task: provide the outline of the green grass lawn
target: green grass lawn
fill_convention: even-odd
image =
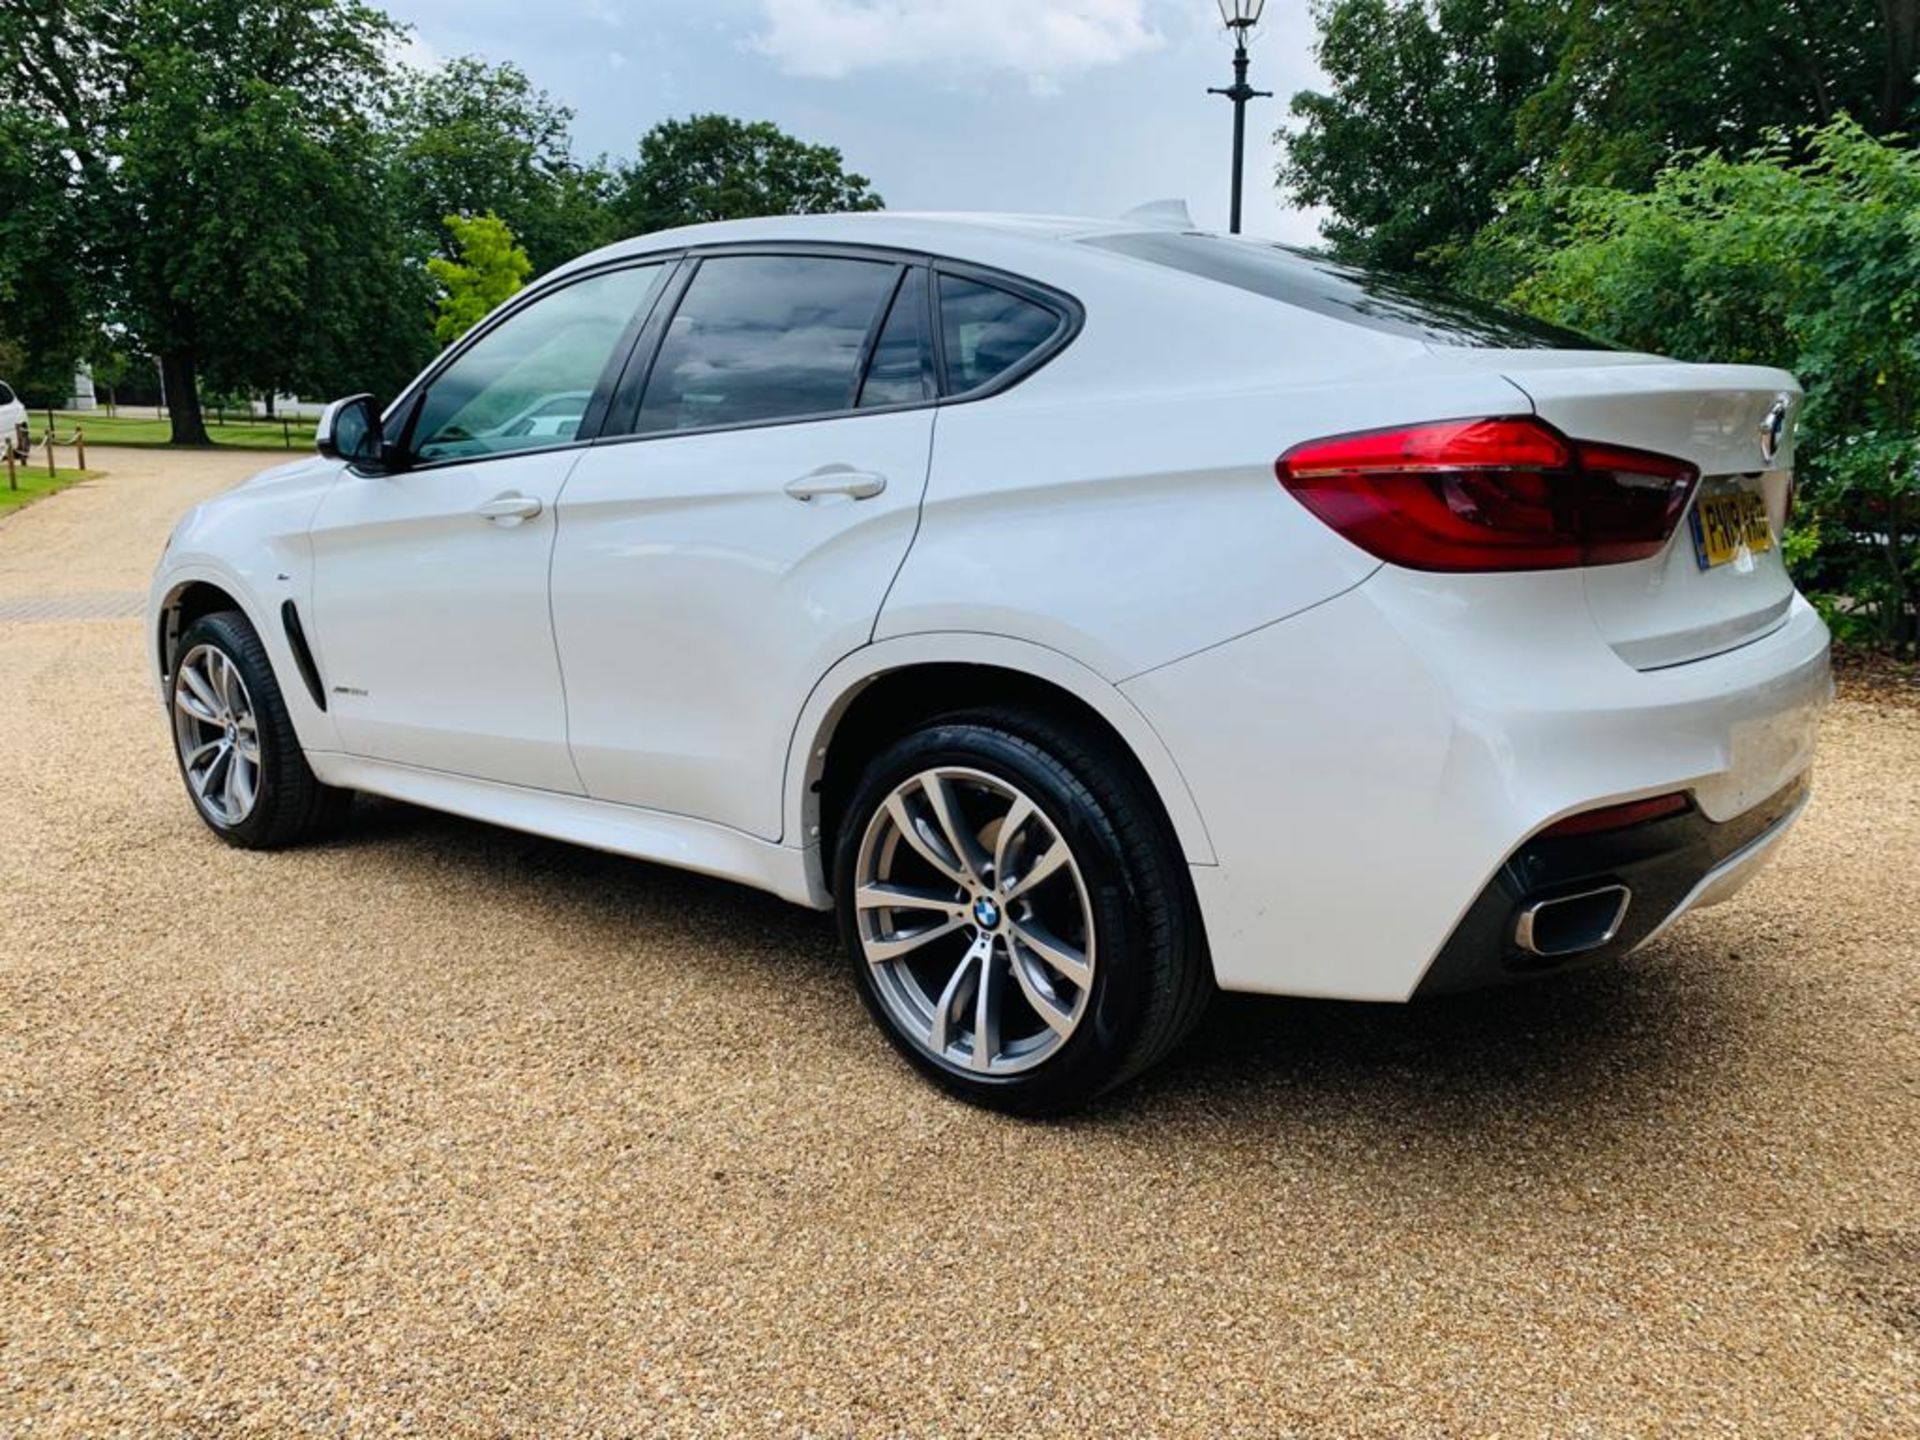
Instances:
[[[243,420],[233,416],[221,424],[210,410],[205,417],[207,431],[216,446],[236,448],[299,452],[312,449],[314,425],[310,419],[281,421]],[[88,443],[135,446],[162,446],[170,443],[170,422],[166,420],[108,416],[101,412],[56,412],[57,430],[63,442],[77,425],[83,428]],[[35,413],[36,452],[40,427],[44,425],[44,412]]]
[[[82,480],[93,478],[99,472],[68,469],[59,470],[50,478],[43,464],[30,462],[23,466],[16,466],[15,481],[17,488],[9,488],[6,483],[4,466],[0,466],[0,516],[6,515],[30,502]]]

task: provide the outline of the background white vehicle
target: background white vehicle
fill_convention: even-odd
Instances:
[[[1798,815],[1828,680],[1826,630],[1786,577],[1777,542],[1790,502],[1795,381],[1783,372],[1639,356],[1259,243],[1108,221],[878,215],[752,221],[653,235],[585,257],[513,300],[377,416],[364,396],[329,409],[319,457],[266,474],[183,519],[152,586],[153,655],[189,790],[205,822],[234,844],[272,847],[323,830],[358,789],[743,881],[839,914],[861,996],[903,1055],[966,1097],[1025,1111],[1070,1106],[1142,1070],[1178,1044],[1214,987],[1393,1001],[1623,954],[1742,884]],[[579,394],[588,402],[565,434],[513,423]]]
[[[13,389],[5,381],[0,381],[0,442],[11,438],[15,454],[22,457],[29,453],[31,440],[28,411]]]

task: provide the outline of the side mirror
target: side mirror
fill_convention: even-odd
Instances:
[[[380,425],[380,415],[370,394],[360,394],[332,402],[324,409],[316,427],[316,447],[323,456],[344,461],[362,473],[383,473],[391,468]]]

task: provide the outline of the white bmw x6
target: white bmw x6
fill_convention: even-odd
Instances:
[[[743,882],[837,914],[860,995],[890,1040],[922,1071],[967,1098],[1028,1113],[1068,1107],[1143,1071],[1178,1044],[1215,988],[1384,1001],[1555,972],[1631,952],[1748,879],[1800,812],[1829,677],[1827,632],[1782,568],[1799,389],[1787,373],[1639,355],[1272,245],[1176,229],[1074,220],[888,214],[740,222],[652,235],[585,256],[509,302],[380,413],[362,396],[330,408],[315,459],[272,471],[191,512],[173,533],[151,592],[151,650],[188,793],[204,822],[231,844],[273,848],[325,832],[359,790]]]

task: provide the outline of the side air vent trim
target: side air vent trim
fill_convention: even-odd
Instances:
[[[281,613],[287,638],[302,678],[316,706],[324,712],[328,709],[325,691],[318,672],[317,666],[306,639],[294,600],[288,599],[282,604]]]

